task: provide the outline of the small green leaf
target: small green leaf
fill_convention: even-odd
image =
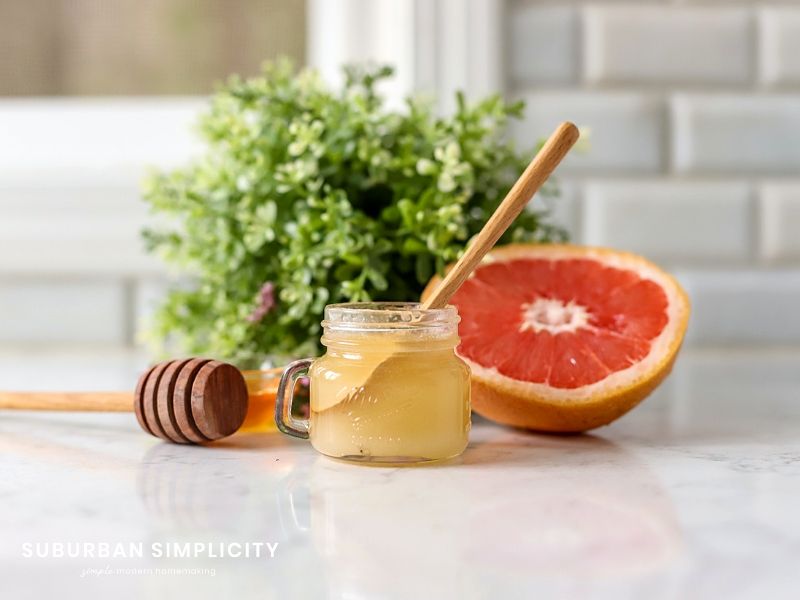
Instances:
[[[427,283],[433,275],[433,269],[431,256],[428,254],[420,254],[416,256],[415,267],[415,275],[418,283]]]
[[[424,243],[419,240],[415,238],[409,237],[404,240],[403,243],[401,253],[405,255],[410,255],[419,254],[427,252],[427,247]]]

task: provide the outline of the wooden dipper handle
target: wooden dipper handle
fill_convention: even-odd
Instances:
[[[552,134],[510,190],[507,195],[461,257],[420,308],[427,309],[443,308],[455,292],[474,270],[486,254],[496,243],[513,221],[521,212],[535,193],[547,179],[579,138],[578,128],[570,122],[563,122]]]
[[[133,396],[130,392],[0,392],[0,409],[38,410],[55,411],[130,412],[134,411]]]
[[[248,392],[242,373],[232,365],[208,359],[195,358],[166,361],[155,365],[141,375],[134,393],[122,392],[0,392],[0,408],[28,410],[134,412],[141,427],[147,432],[164,440],[179,443],[203,443],[223,438],[237,431],[245,419],[248,406]]]

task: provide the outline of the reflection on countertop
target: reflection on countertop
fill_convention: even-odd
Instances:
[[[131,415],[3,413],[0,417],[1,564],[5,567],[4,586],[15,597],[42,597],[51,593],[67,598],[105,593],[123,598],[192,593],[193,597],[466,598],[525,597],[624,598],[795,597],[800,585],[796,567],[800,558],[800,409],[800,351],[687,351],[668,382],[640,408],[611,426],[584,436],[550,436],[517,431],[476,419],[470,446],[462,458],[445,465],[401,469],[359,467],[319,457],[306,443],[272,434],[242,434],[208,448],[167,445],[141,434]],[[158,559],[148,556],[133,560],[24,559],[23,542],[52,541],[214,541],[278,541],[275,559]],[[215,577],[162,575],[79,577],[80,569],[110,564],[141,567],[211,566]]]

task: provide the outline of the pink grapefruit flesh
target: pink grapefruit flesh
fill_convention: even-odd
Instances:
[[[473,408],[480,414],[505,424],[550,431],[584,431],[610,422],[640,402],[668,374],[685,333],[689,312],[688,298],[675,279],[645,259],[632,254],[605,249],[565,245],[513,245],[495,249],[450,300],[458,309],[461,317],[459,354],[472,368]],[[435,278],[426,289],[423,299],[439,281]]]

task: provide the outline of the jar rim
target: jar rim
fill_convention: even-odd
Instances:
[[[420,302],[352,302],[326,305],[324,313],[323,327],[330,330],[385,330],[434,329],[456,325],[460,320],[456,307],[451,305],[437,309],[422,309]]]

